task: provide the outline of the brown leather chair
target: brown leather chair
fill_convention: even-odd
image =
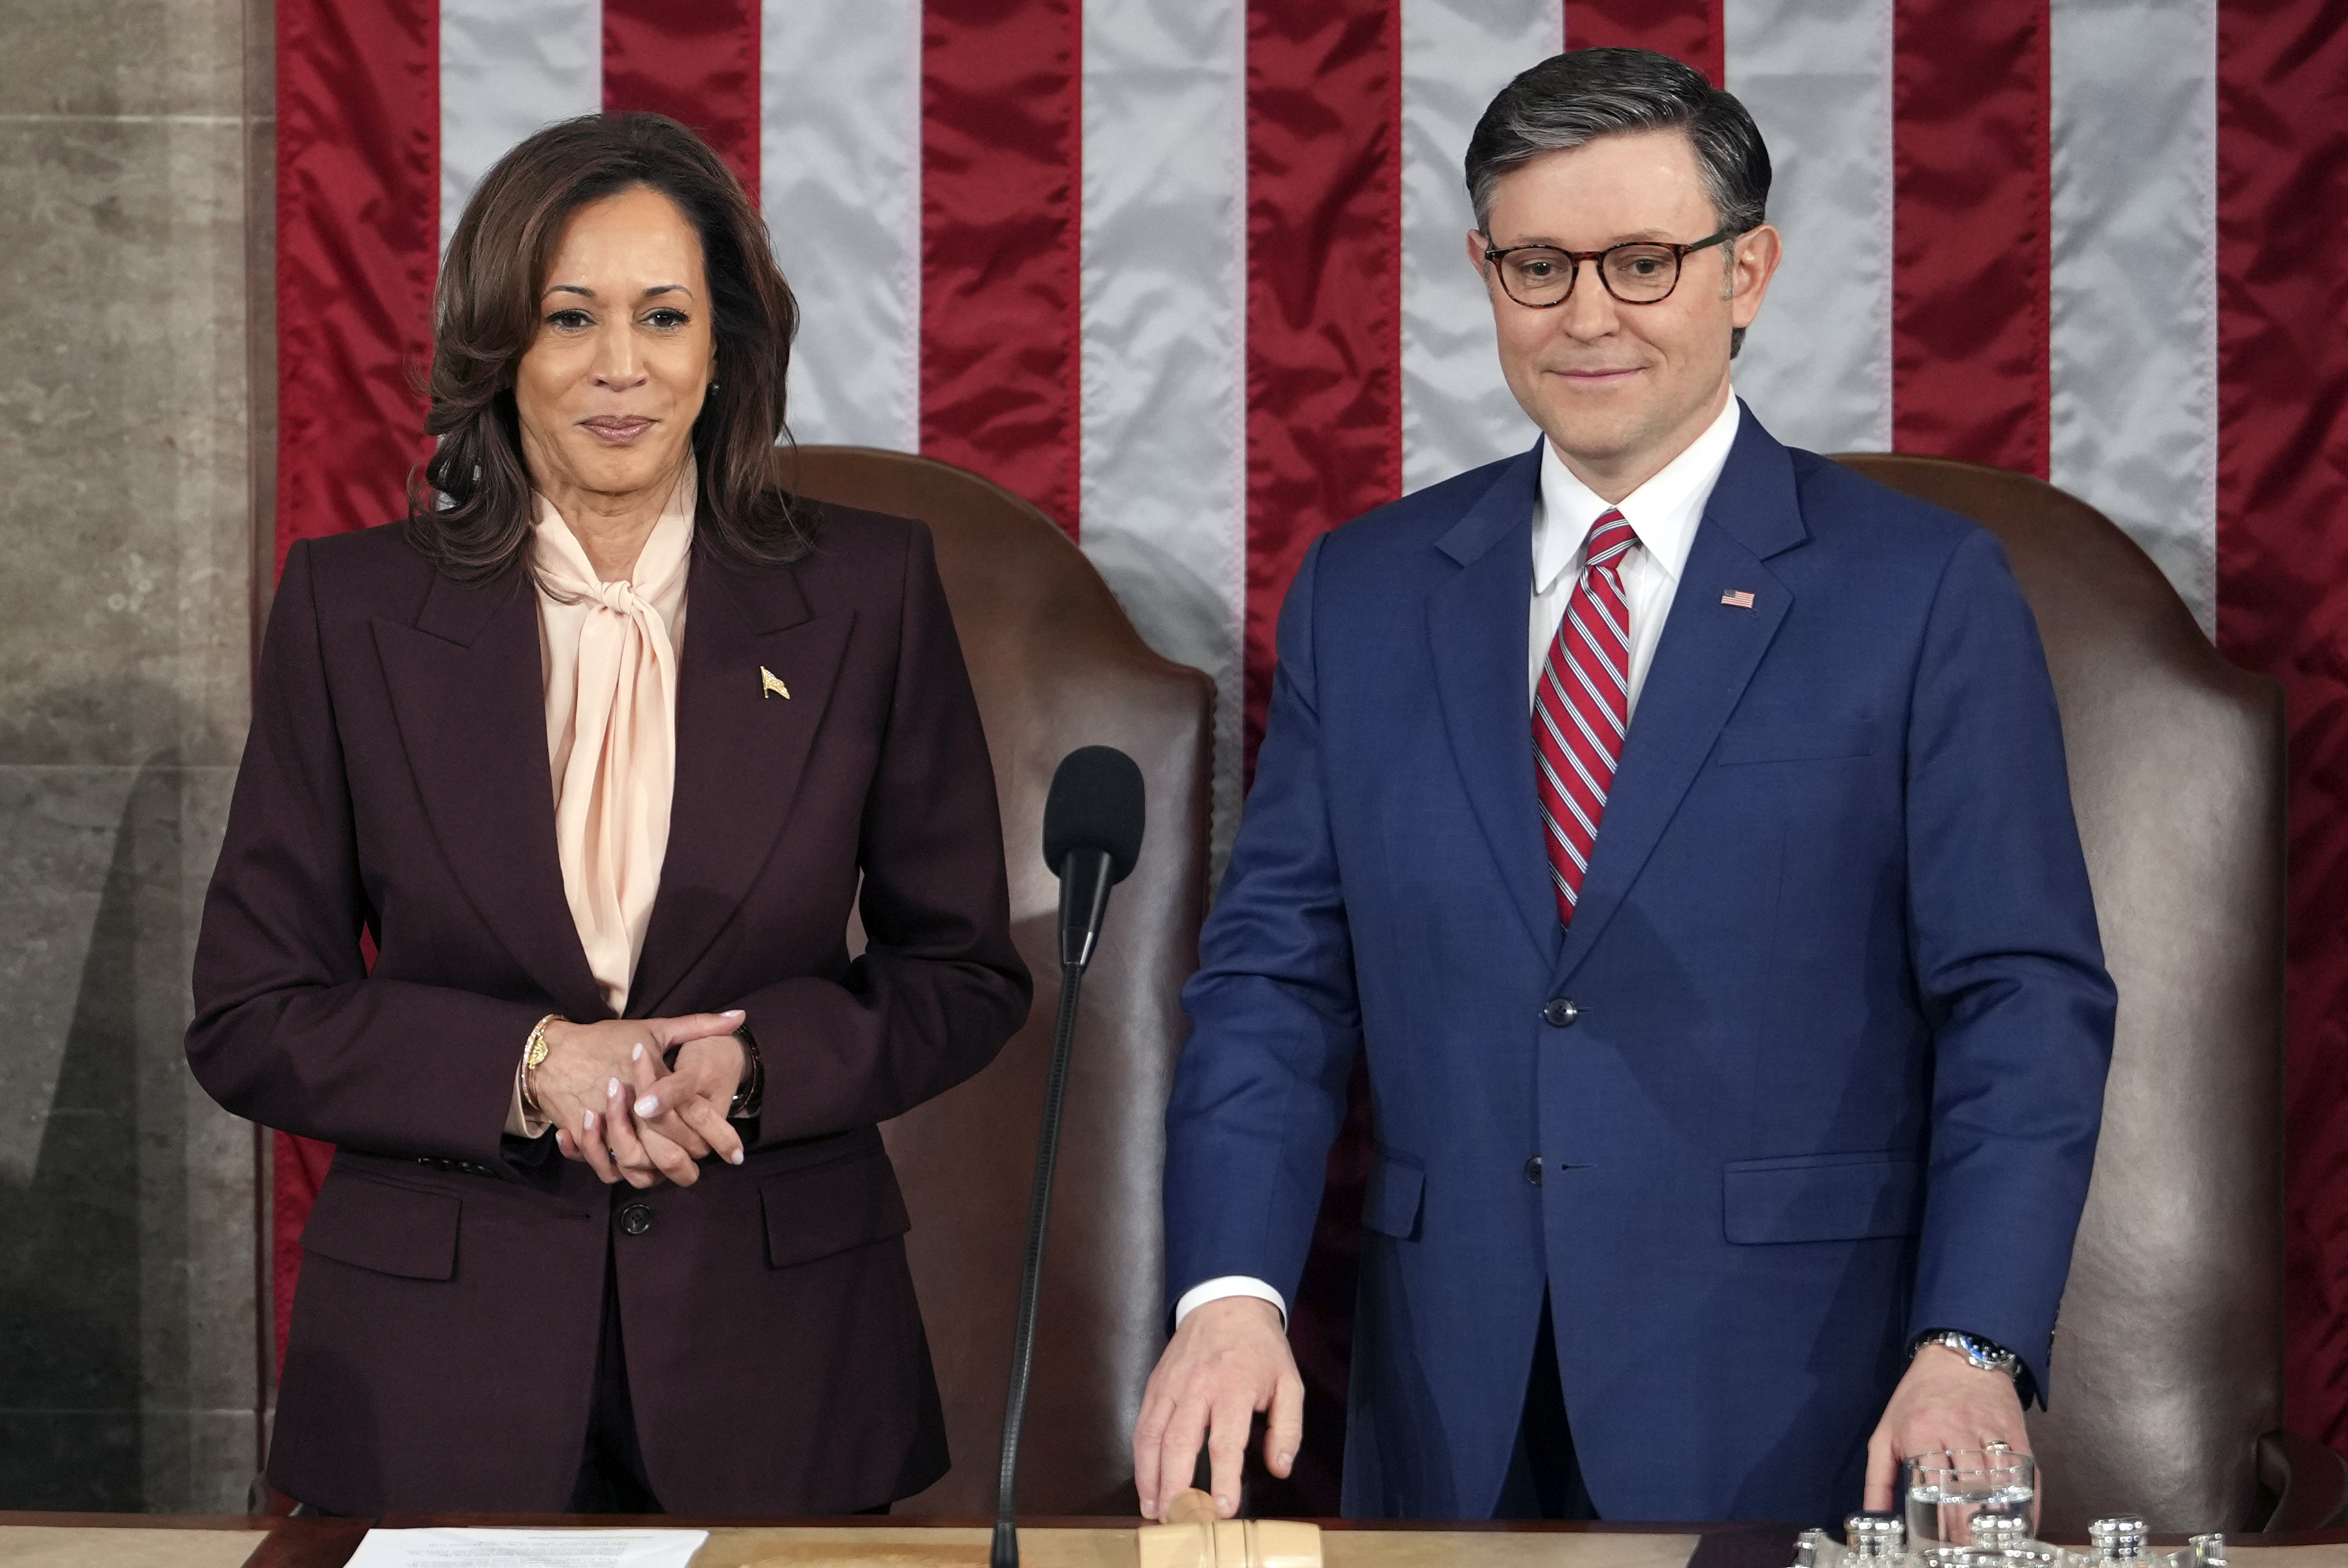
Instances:
[[[2076,1535],[2096,1516],[2140,1512],[2157,1532],[2320,1528],[2348,1505],[2348,1460],[2281,1430],[2282,1412],[2282,1081],[2285,734],[2281,688],[2221,659],[2153,562],[2109,519],[2061,490],[2027,476],[1969,464],[1897,455],[1854,455],[1840,460],[1873,478],[1972,518],[2000,536],[2039,625],[2061,711],[2074,801],[2120,1007],[2100,1145],[2056,1332],[2048,1408],[2029,1423],[2047,1478],[2043,1530]]]
[[[982,1074],[882,1128],[914,1223],[906,1241],[942,1395],[953,1469],[895,1512],[983,1516],[994,1509],[1013,1331],[1045,1071],[1059,993],[1056,877],[1041,858],[1041,823],[1050,780],[1062,757],[1081,744],[1113,744],[1133,756],[1147,781],[1148,825],[1139,862],[1112,897],[1100,948],[1087,972],[1073,1050],[1038,1320],[1038,1343],[1022,1444],[1019,1501],[1024,1514],[1133,1514],[1129,1434],[1143,1385],[1163,1342],[1162,1117],[1183,1029],[1178,990],[1194,968],[1206,895],[1213,686],[1205,675],[1151,652],[1081,551],[1036,507],[973,474],[932,459],[866,448],[810,446],[778,454],[786,484],[802,495],[920,519],[928,525],[983,716],[1000,794],[1016,939],[1037,984],[1030,1021]]]

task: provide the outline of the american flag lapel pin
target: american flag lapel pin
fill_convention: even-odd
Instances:
[[[1723,592],[1720,601],[1723,606],[1752,610],[1756,605],[1756,596],[1752,590],[1734,589]]]
[[[759,670],[762,687],[762,697],[780,696],[787,701],[790,699],[790,693],[786,684],[769,670],[762,665]]]

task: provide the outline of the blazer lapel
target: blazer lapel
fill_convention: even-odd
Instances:
[[[1527,625],[1531,589],[1530,524],[1538,493],[1540,447],[1537,445],[1503,471],[1484,495],[1436,544],[1460,569],[1428,598],[1428,627],[1440,706],[1460,774],[1507,889],[1540,956],[1548,962],[1556,953],[1559,926],[1540,833],[1527,675]]]
[[[740,906],[768,859],[808,761],[847,647],[853,612],[812,615],[794,574],[783,571],[741,572],[718,565],[697,548],[689,570],[685,644],[680,654],[675,793],[662,876],[625,1010],[632,1017],[661,1016],[670,995]],[[788,695],[767,690],[767,671]]]
[[[427,817],[457,880],[483,919],[529,975],[566,1016],[592,1020],[608,1013],[586,960],[564,891],[557,850],[541,661],[534,600],[525,574],[483,587],[468,587],[437,575],[415,626],[378,618],[373,627],[401,738]]]
[[[1746,410],[1738,436],[1700,523],[1616,770],[1573,920],[1559,959],[1560,981],[1570,976],[1599,940],[1682,801],[1792,604],[1791,590],[1762,564],[1765,559],[1806,541],[1789,456]],[[1751,592],[1751,607],[1723,603],[1725,593]]]

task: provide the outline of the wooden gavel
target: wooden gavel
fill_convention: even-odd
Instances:
[[[1219,1520],[1211,1496],[1191,1488],[1178,1494],[1168,1506],[1165,1523],[1143,1526],[1137,1533],[1138,1568],[1323,1568],[1321,1532],[1315,1524],[1292,1521]]]

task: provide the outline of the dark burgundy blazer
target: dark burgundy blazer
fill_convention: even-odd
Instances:
[[[584,1447],[607,1261],[616,1271],[630,1389],[648,1475],[665,1507],[699,1515],[840,1513],[912,1493],[948,1467],[937,1394],[901,1239],[909,1220],[876,1125],[980,1070],[1025,1018],[1031,983],[1012,943],[996,794],[986,745],[925,529],[906,520],[825,507],[816,553],[790,569],[736,570],[695,548],[680,662],[673,828],[627,1012],[640,1018],[743,1007],[767,1064],[764,1105],[741,1168],[708,1160],[693,1187],[604,1188],[585,1166],[502,1132],[519,1052],[539,1017],[607,1018],[567,906],[557,857],[535,599],[526,578],[466,588],[438,573],[394,526],[295,545],[286,562],[256,676],[252,724],[197,951],[189,1058],[201,1085],[237,1115],[339,1146],[309,1221],[268,1469],[277,1488],[331,1512],[562,1510]],[[870,946],[851,960],[845,930],[859,908]],[[762,666],[788,685],[788,699],[762,692]]]

